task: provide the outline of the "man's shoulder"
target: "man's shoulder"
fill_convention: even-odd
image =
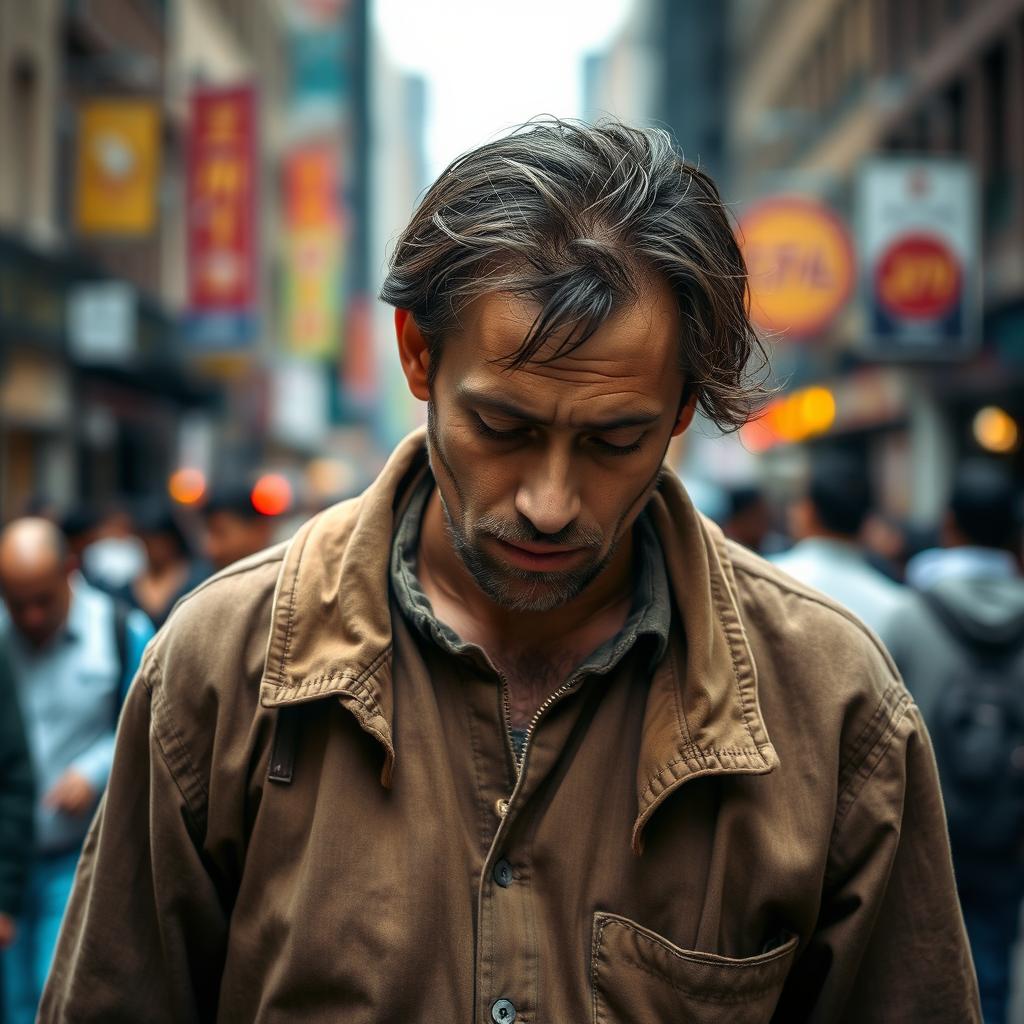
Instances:
[[[147,658],[155,672],[150,673],[161,685],[192,690],[204,685],[225,689],[250,676],[255,665],[261,666],[265,651],[276,584],[289,542],[282,542],[238,562],[213,575],[180,600],[149,646]]]
[[[802,666],[818,681],[826,674],[833,679],[850,679],[852,685],[864,685],[865,680],[880,693],[891,686],[902,687],[896,668],[887,650],[873,631],[845,606],[814,587],[794,577],[782,567],[729,540],[727,550],[733,568],[741,614],[756,647],[755,660],[782,656]]]

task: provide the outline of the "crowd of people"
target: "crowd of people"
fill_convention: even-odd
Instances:
[[[880,635],[928,722],[940,770],[958,885],[987,1020],[1005,1020],[1024,886],[1024,584],[1020,564],[1018,498],[1012,477],[994,463],[969,462],[957,473],[946,514],[930,542],[880,517],[863,460],[827,450],[814,457],[803,495],[787,507],[784,524],[758,486],[734,488],[721,524],[727,536],[765,555],[788,573],[841,602]],[[35,514],[10,521],[0,535],[0,698],[5,710],[0,719],[0,934],[5,1022],[20,1024],[34,1019],[82,846],[110,770],[118,713],[145,646],[179,599],[212,573],[271,544],[277,523],[254,509],[248,489],[215,493],[202,509],[202,556],[167,503],[54,518]]]
[[[1012,475],[996,462],[968,459],[956,473],[945,514],[930,539],[880,517],[864,463],[849,453],[825,450],[812,460],[805,493],[788,508],[788,530],[795,544],[778,552],[769,503],[756,487],[736,488],[722,526],[731,537],[764,553],[786,572],[841,602],[875,630],[885,644],[928,725],[939,768],[961,903],[975,963],[986,1021],[1007,1021],[1014,947],[1018,938],[1024,887],[1024,582],[1021,572],[1019,498]]]
[[[26,1024],[34,1020],[86,834],[110,773],[118,715],[146,643],[166,620],[177,600],[214,572],[271,544],[278,521],[256,510],[246,487],[214,493],[203,507],[192,538],[170,504],[153,502],[134,509],[79,510],[59,518],[44,506],[9,522],[0,534],[0,703],[0,940],[3,998],[0,1022]]]

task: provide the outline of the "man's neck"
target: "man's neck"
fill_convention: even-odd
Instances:
[[[498,648],[525,653],[540,653],[554,647],[574,646],[573,639],[589,632],[588,626],[610,617],[626,619],[631,598],[631,573],[633,549],[631,532],[624,536],[608,566],[581,594],[559,607],[546,611],[523,611],[504,608],[487,596],[478,586],[451,543],[438,493],[435,488],[429,499],[422,523],[419,547],[419,573],[422,585],[441,618],[441,609],[454,611],[459,622],[449,622],[463,639],[478,643],[487,650]]]

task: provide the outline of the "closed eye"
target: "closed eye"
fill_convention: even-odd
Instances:
[[[487,424],[479,414],[472,411],[471,415],[474,428],[481,436],[498,440],[509,440],[521,437],[526,433],[526,428],[520,427],[508,429],[497,429]]]
[[[642,447],[643,441],[646,436],[646,432],[634,441],[626,444],[616,444],[602,438],[594,438],[593,443],[603,451],[613,455],[625,455],[633,453],[637,451]]]

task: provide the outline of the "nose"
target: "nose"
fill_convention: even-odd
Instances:
[[[544,534],[556,534],[572,523],[579,515],[581,508],[579,489],[576,484],[569,452],[556,447],[538,454],[517,489],[515,504],[516,510],[530,521],[537,531]]]

